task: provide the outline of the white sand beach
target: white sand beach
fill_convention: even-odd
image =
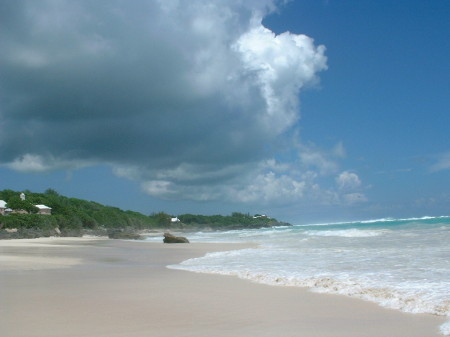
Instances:
[[[372,303],[340,296],[316,294],[302,288],[268,286],[228,276],[201,274],[169,269],[165,266],[214,251],[238,249],[251,245],[237,244],[181,244],[167,245],[160,243],[137,242],[92,238],[45,238],[28,240],[0,240],[0,336],[9,337],[99,337],[228,336],[238,336],[372,337],[438,337],[438,326],[445,322],[445,318],[429,315],[415,315],[382,308]]]

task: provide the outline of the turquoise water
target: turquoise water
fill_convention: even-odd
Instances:
[[[193,259],[168,267],[198,272],[232,275],[258,282],[273,285],[307,287],[316,292],[339,294],[375,302],[382,306],[413,313],[427,313],[446,316],[450,316],[450,216],[401,219],[385,219],[340,223],[301,225],[253,230],[245,230],[222,232],[201,232],[190,235],[189,239],[193,242],[258,242],[258,248],[208,254],[200,258]],[[441,332],[450,336],[450,322],[441,326]]]

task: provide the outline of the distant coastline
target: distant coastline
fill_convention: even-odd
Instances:
[[[4,190],[0,192],[0,239],[16,239],[58,236],[62,237],[105,236],[113,238],[138,239],[142,238],[141,234],[150,231],[176,231],[191,232],[201,230],[232,230],[278,226],[290,226],[289,223],[279,221],[269,216],[262,214],[251,215],[238,212],[234,212],[230,215],[197,215],[191,214],[171,215],[164,212],[153,213],[149,215],[127,210],[123,210],[116,207],[106,206],[96,202],[63,196],[49,188],[45,193],[34,193],[30,191],[22,191]],[[51,212],[43,214],[36,205],[41,206],[45,205]]]

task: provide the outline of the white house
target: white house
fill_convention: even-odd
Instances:
[[[7,204],[4,200],[0,200],[0,214],[4,215],[6,210],[6,204]]]
[[[27,211],[23,210],[10,210],[12,209],[6,207],[7,203],[3,200],[0,200],[0,214],[2,215],[6,215],[12,213],[25,214],[29,213]],[[47,215],[51,215],[51,208],[45,205],[33,205],[38,208],[38,214]],[[20,198],[25,201],[25,195],[21,192]]]
[[[181,221],[177,218],[179,217],[173,217],[175,218],[171,218],[171,223],[176,223]]]
[[[51,208],[45,205],[34,205],[37,209],[38,207],[38,214],[47,215],[51,215]]]

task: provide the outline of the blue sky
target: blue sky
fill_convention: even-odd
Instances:
[[[124,1],[72,1],[1,1],[0,6],[0,74],[0,189],[43,191],[50,187],[64,195],[87,199],[147,214],[163,210],[174,215],[185,213],[227,214],[233,211],[268,214],[293,223],[450,214],[449,59],[450,5],[449,1],[288,1],[237,1],[141,2],[130,4]]]

